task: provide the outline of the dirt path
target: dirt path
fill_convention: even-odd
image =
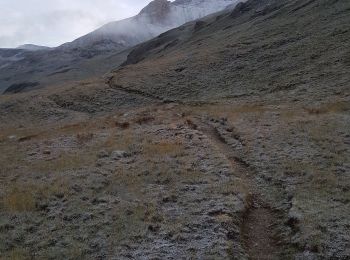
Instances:
[[[277,215],[271,207],[265,203],[255,183],[254,176],[251,174],[247,164],[236,156],[232,148],[214,127],[209,124],[200,123],[200,128],[210,139],[215,146],[218,147],[223,154],[230,162],[235,173],[243,182],[248,188],[250,194],[247,209],[242,219],[241,232],[241,241],[244,248],[250,259],[280,259],[279,256],[282,250],[281,246],[278,243],[275,227],[279,225],[279,220]]]
[[[167,100],[160,96],[145,92],[140,90],[127,88],[117,84],[115,84],[111,81],[113,81],[113,77],[111,77],[106,80],[106,84],[111,88],[120,90],[129,94],[139,95],[140,96],[162,102],[163,103],[167,103],[174,102],[176,101],[168,100]]]
[[[271,208],[260,203],[255,199],[252,204],[245,214],[243,218],[243,222],[241,230],[242,236],[242,241],[244,246],[247,253],[251,259],[279,259],[279,253],[282,251],[277,243],[276,235],[273,228],[277,225],[278,221],[277,217],[274,213]]]

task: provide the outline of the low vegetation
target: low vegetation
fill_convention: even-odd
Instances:
[[[35,196],[34,191],[26,187],[21,187],[17,185],[15,185],[15,186],[11,188],[3,195],[2,204],[4,209],[9,212],[13,213],[17,213],[34,211],[36,207],[36,200]]]

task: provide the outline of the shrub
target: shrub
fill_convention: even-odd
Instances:
[[[156,119],[152,116],[142,116],[138,118],[134,121],[138,124],[143,125],[141,124],[146,124],[150,122],[155,120]]]
[[[122,129],[126,129],[130,127],[130,123],[128,122],[117,122],[119,121],[115,122],[115,126],[121,128]]]
[[[77,142],[81,145],[90,141],[93,139],[94,135],[93,133],[78,133],[77,136]]]

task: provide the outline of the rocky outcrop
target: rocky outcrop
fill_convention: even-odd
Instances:
[[[139,15],[142,16],[144,15],[149,17],[152,24],[166,23],[166,20],[168,16],[171,11],[171,2],[166,0],[155,0],[152,2],[147,6],[143,9],[141,11]]]

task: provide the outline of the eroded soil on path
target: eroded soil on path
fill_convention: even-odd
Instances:
[[[218,121],[221,126],[225,126],[226,131],[232,132],[232,128],[228,124],[227,119],[218,120],[212,119],[210,121],[206,120],[202,120],[200,129],[208,136],[213,144],[217,146],[230,163],[233,169],[234,174],[244,183],[247,188],[247,206],[241,220],[241,242],[250,260],[251,259],[279,259],[285,248],[283,244],[279,239],[286,241],[287,238],[278,238],[277,230],[279,225],[283,225],[275,208],[275,210],[265,202],[263,197],[255,180],[254,172],[253,174],[249,168],[249,165],[240,159],[238,154],[235,154],[234,148],[228,144],[225,138],[220,133],[216,127]],[[231,134],[230,136],[238,143],[242,144],[238,137]],[[285,229],[286,227],[282,226],[278,229]]]

